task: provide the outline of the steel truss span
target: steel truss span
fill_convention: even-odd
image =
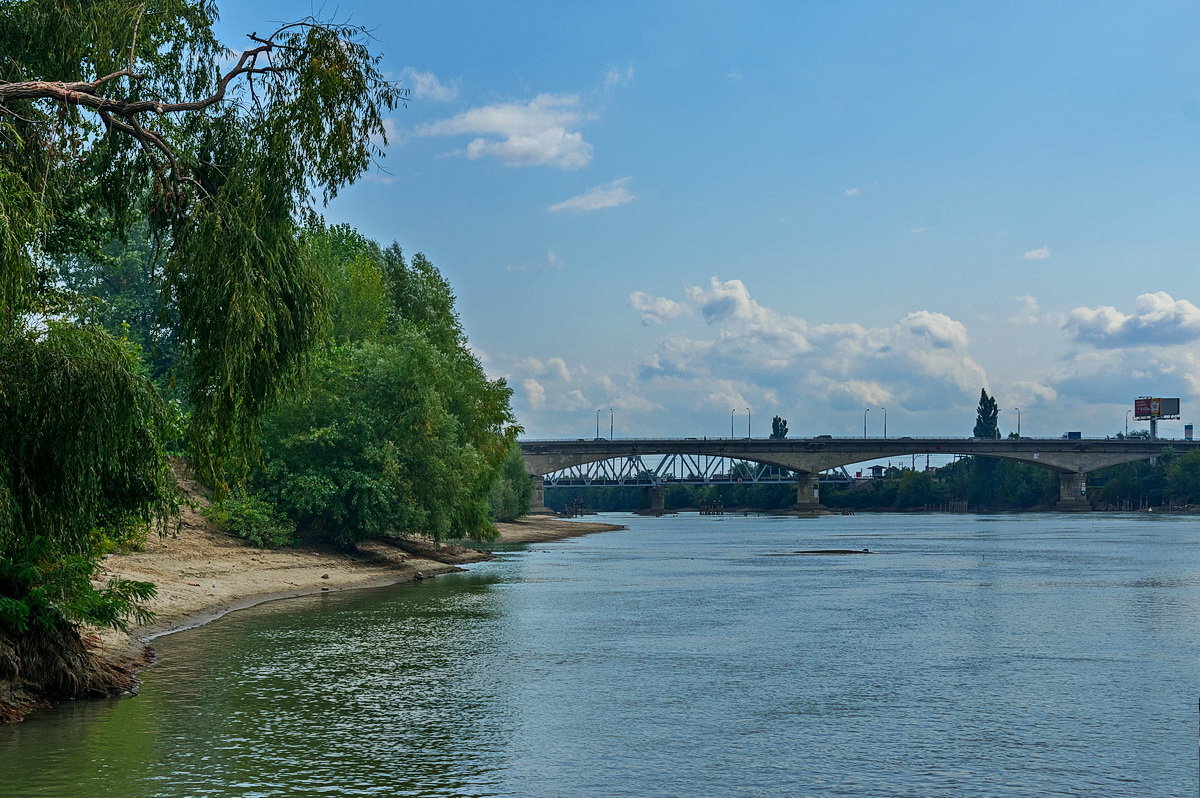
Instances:
[[[657,458],[632,455],[581,464],[547,474],[544,478],[545,487],[657,486],[668,484],[693,485],[728,484],[795,484],[798,475],[792,470],[746,460],[701,454],[669,454]],[[842,483],[853,481],[843,468],[821,474],[821,481]]]

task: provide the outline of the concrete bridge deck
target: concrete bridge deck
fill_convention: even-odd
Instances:
[[[528,471],[536,481],[535,506],[541,505],[544,497],[542,479],[546,474],[586,463],[636,455],[684,454],[736,458],[797,471],[797,507],[819,507],[818,475],[821,471],[866,461],[917,454],[966,455],[1003,458],[1034,464],[1060,473],[1060,508],[1086,508],[1086,474],[1102,467],[1161,456],[1165,450],[1188,451],[1200,446],[1200,441],[1132,439],[1009,438],[995,439],[933,437],[839,438],[824,436],[813,438],[761,439],[757,438],[648,438],[621,439],[523,440],[519,445]]]

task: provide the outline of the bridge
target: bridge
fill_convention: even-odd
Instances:
[[[873,460],[912,455],[968,455],[1016,460],[1047,468],[1059,474],[1060,492],[1056,508],[1064,510],[1091,509],[1086,497],[1086,475],[1099,468],[1127,462],[1149,459],[1162,455],[1167,448],[1188,452],[1200,445],[1200,441],[1133,439],[1008,438],[998,439],[928,437],[866,438],[836,438],[824,436],[813,438],[764,439],[748,438],[682,438],[535,440],[519,442],[524,463],[536,485],[532,506],[534,512],[549,512],[544,503],[545,476],[599,461],[655,455],[738,459],[795,472],[797,495],[795,510],[820,512],[819,476],[822,471]]]

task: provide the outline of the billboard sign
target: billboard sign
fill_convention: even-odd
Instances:
[[[1179,397],[1169,398],[1140,397],[1134,400],[1134,417],[1138,419],[1154,419],[1174,417],[1178,417],[1180,412],[1180,401]]]

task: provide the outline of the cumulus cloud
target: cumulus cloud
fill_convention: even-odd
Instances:
[[[929,227],[917,227],[915,228],[911,228],[909,232],[913,234],[923,234],[928,232],[933,229]]]
[[[1037,249],[1031,250],[1024,253],[1023,252],[1022,259],[1029,260],[1040,260],[1050,258],[1050,252],[1049,248],[1044,246]]]
[[[632,178],[626,177],[596,186],[580,194],[549,206],[548,211],[555,212],[567,210],[577,212],[589,211],[618,206],[634,201],[635,197],[627,186]]]
[[[854,197],[859,196],[860,192],[859,188],[848,188],[843,191],[843,194],[847,197]]]
[[[476,135],[464,149],[451,153],[473,159],[492,157],[509,166],[515,167],[544,165],[567,169],[581,168],[591,161],[593,149],[581,133],[573,129],[588,118],[577,95],[542,94],[527,103],[499,103],[468,110],[454,117],[429,123],[418,128],[417,135],[428,137]]]
[[[854,323],[811,325],[802,318],[769,308],[755,299],[741,280],[722,281],[714,276],[706,286],[691,286],[680,304],[697,312],[714,333],[699,339],[677,334],[660,340],[654,355],[644,360],[638,374],[643,381],[688,380],[705,385],[714,379],[736,380],[742,394],[760,397],[781,394],[836,408],[847,402],[895,403],[926,407],[945,406],[968,399],[987,383],[983,368],[968,354],[969,338],[965,325],[941,313],[925,310],[913,311],[889,326],[870,328]],[[635,308],[650,306],[653,298],[643,294]],[[669,319],[684,315],[682,310],[672,307]]]
[[[1200,338],[1200,308],[1188,300],[1176,300],[1168,293],[1161,291],[1138,296],[1132,313],[1126,314],[1111,306],[1102,306],[1094,308],[1077,307],[1068,314],[1063,327],[1079,342],[1106,349],[1160,345],[1170,345],[1190,343]]]
[[[514,395],[514,405],[522,418],[526,412],[535,412],[542,418],[566,418],[565,429],[575,429],[579,419],[579,411],[593,411],[599,408],[645,412],[662,410],[663,406],[645,396],[632,376],[615,377],[597,372],[582,364],[571,366],[561,357],[508,359],[493,353],[489,366],[489,374],[495,373],[521,388]]]
[[[458,98],[460,85],[457,79],[448,83],[443,83],[433,72],[421,72],[410,66],[403,69],[400,77],[401,83],[409,88],[413,99],[437,102],[450,102]]]
[[[565,265],[562,259],[552,250],[547,250],[547,256],[545,260],[539,263],[529,264],[516,264],[507,266],[506,270],[512,272],[521,272],[544,273],[563,269]]]
[[[535,379],[531,378],[523,379],[521,383],[525,395],[524,397],[527,404],[531,409],[540,410],[544,408],[546,404],[546,391],[543,385]]]
[[[635,291],[629,297],[629,304],[641,314],[642,323],[645,327],[654,324],[660,324],[689,312],[690,308],[684,304],[662,297],[654,297],[642,291]]]

